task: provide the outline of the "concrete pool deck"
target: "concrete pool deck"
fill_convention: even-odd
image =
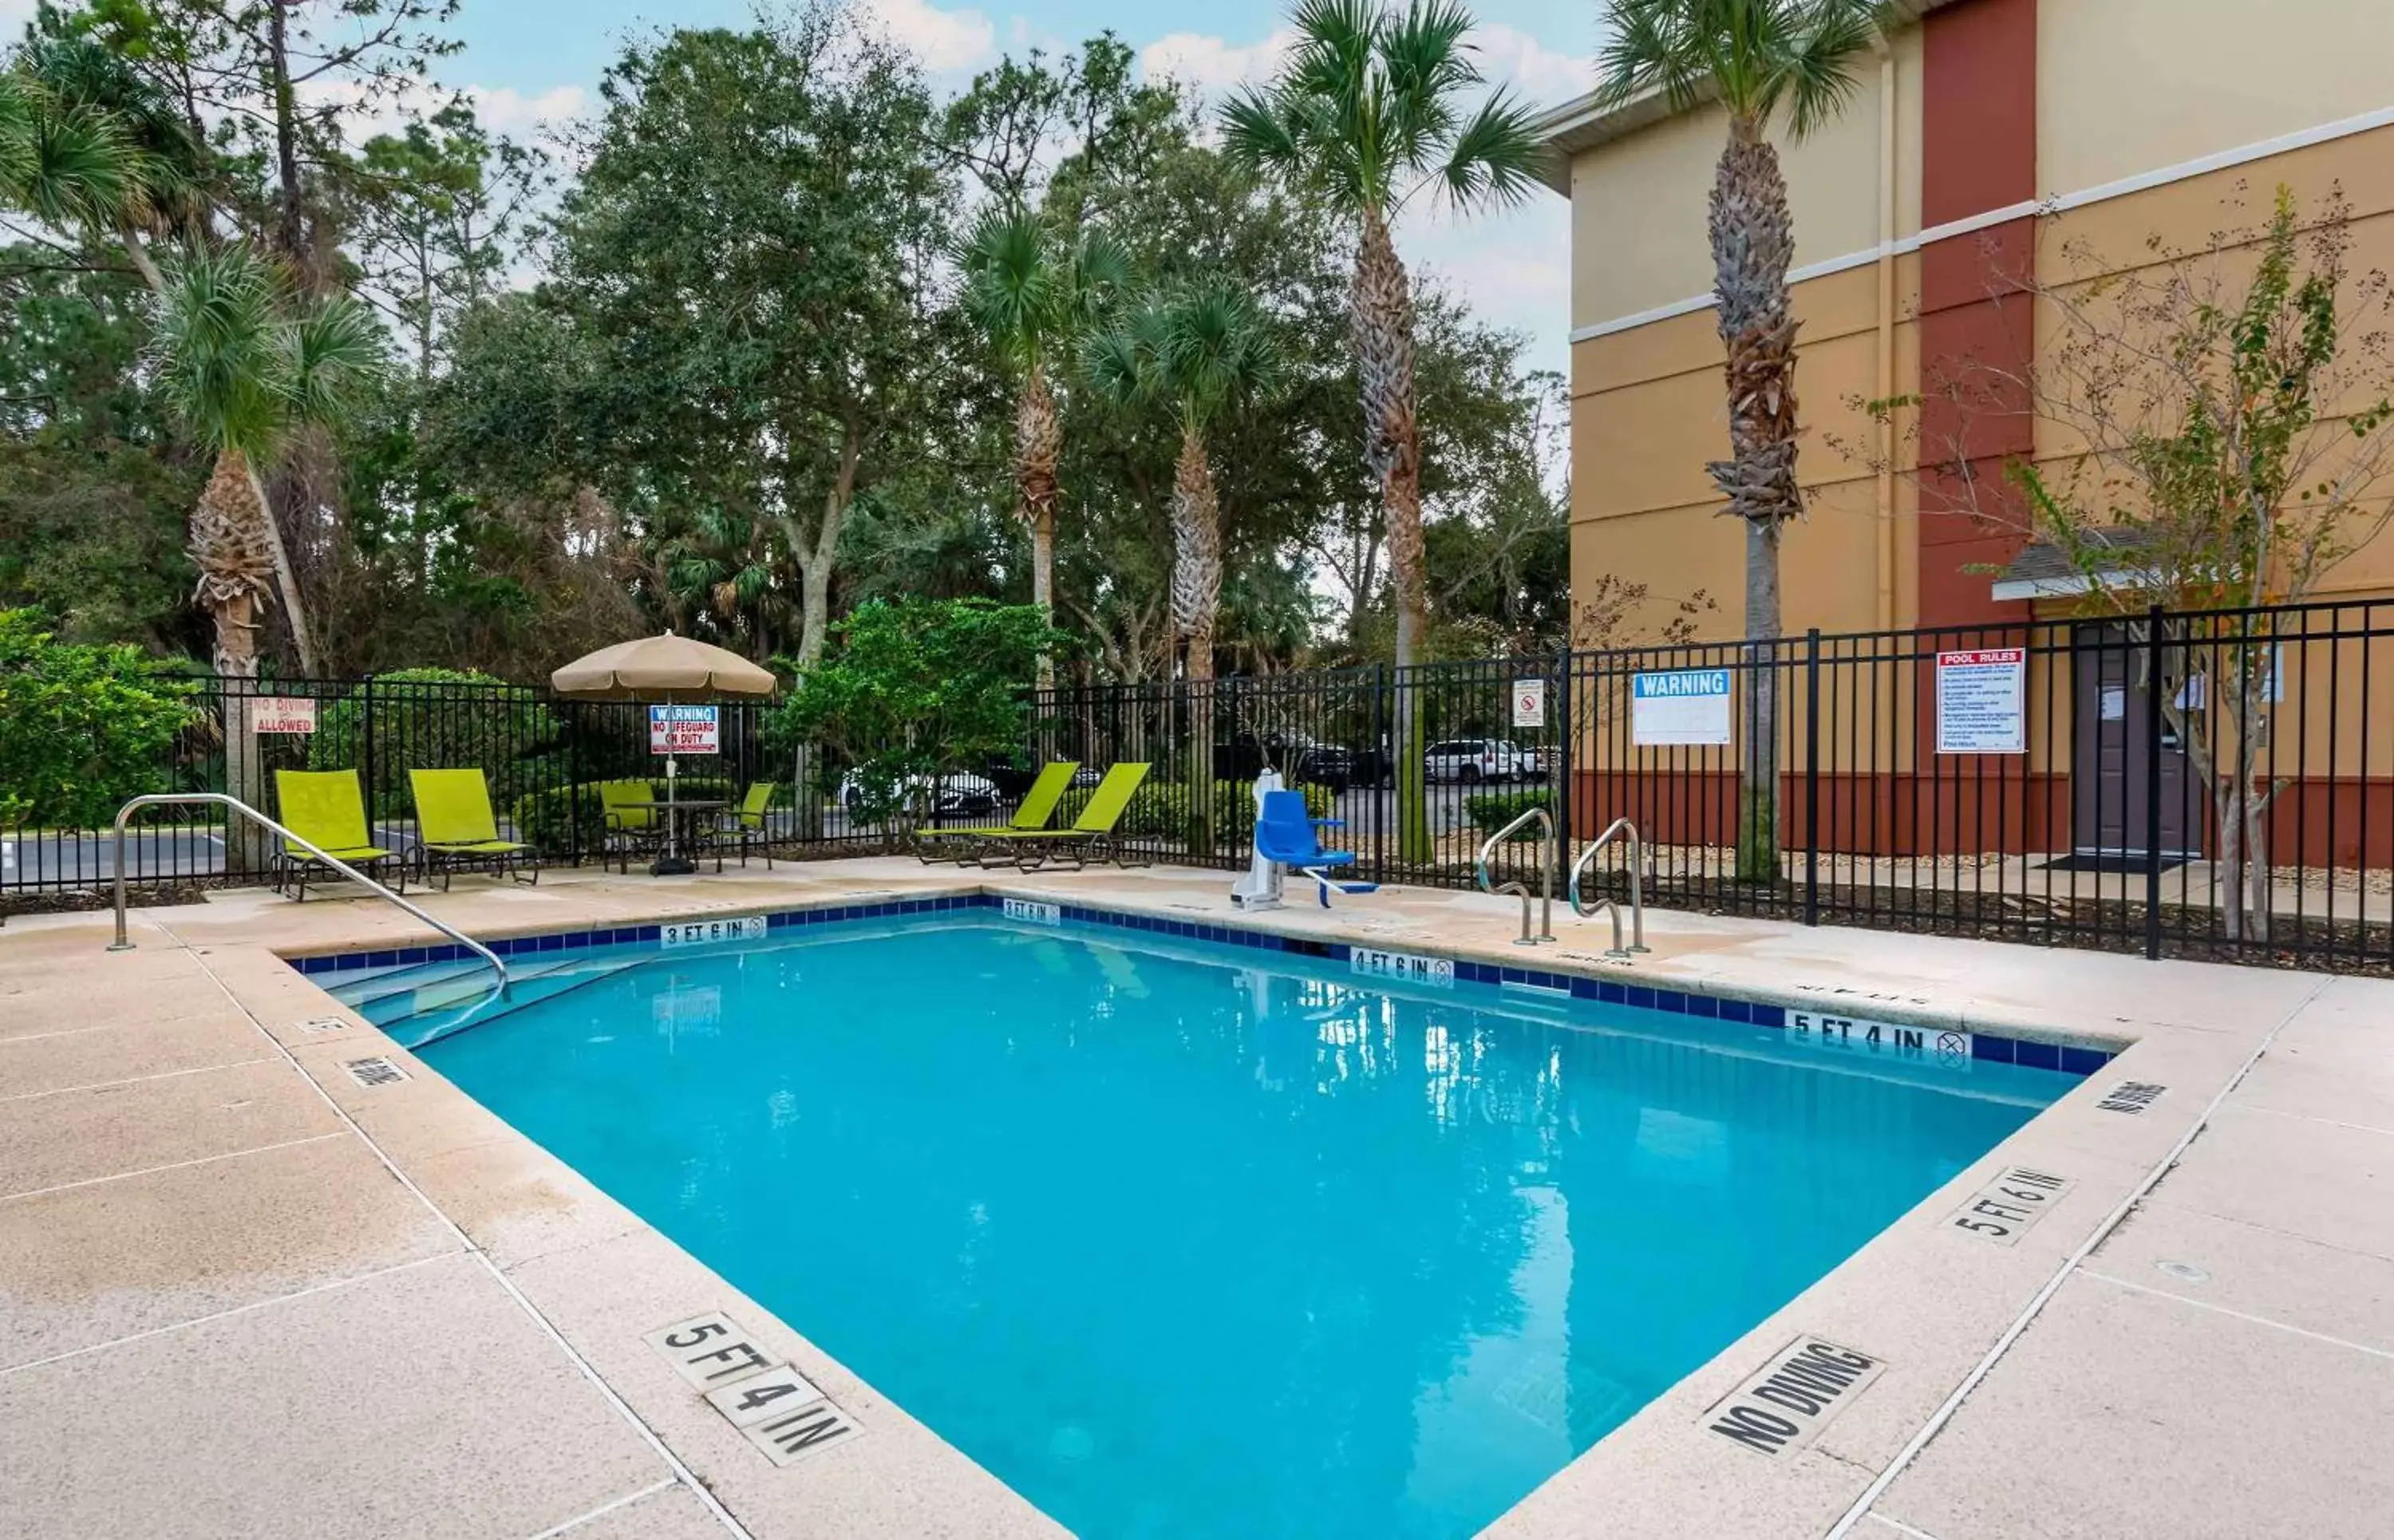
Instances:
[[[0,1535],[648,1537],[1056,1534],[1056,1525],[835,1362],[293,971],[277,955],[437,940],[383,904],[232,892],[206,904],[135,912],[133,953],[108,954],[105,915],[20,917],[0,931]],[[862,859],[666,880],[563,871],[530,889],[465,880],[427,906],[481,938],[972,888],[1740,995],[1858,1018],[2130,1046],[2115,1061],[1541,1487],[1489,1533],[1505,1540],[1572,1535],[1982,1537],[2382,1536],[2394,1502],[2394,983],[1654,912],[1648,957],[1607,963],[1604,925],[1558,916],[1559,945],[1515,949],[1515,902],[1418,888],[1247,917],[1230,911],[1226,874],[1164,869],[1020,876]],[[774,1466],[644,1338],[711,1312],[814,1382],[864,1431],[788,1468]],[[2034,1225],[2004,1243],[1952,1223],[2015,1166],[2059,1183]],[[1738,1392],[1816,1341],[1830,1357],[1756,1402]],[[410,1078],[367,1086],[344,1066],[385,1057]]]

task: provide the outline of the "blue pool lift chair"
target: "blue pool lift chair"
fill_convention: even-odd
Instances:
[[[1255,847],[1259,855],[1316,881],[1321,905],[1329,907],[1332,888],[1346,894],[1364,894],[1377,891],[1377,884],[1335,878],[1331,874],[1354,863],[1353,852],[1323,849],[1319,843],[1317,828],[1344,826],[1341,820],[1315,820],[1309,816],[1302,792],[1285,790],[1264,793],[1255,833]]]

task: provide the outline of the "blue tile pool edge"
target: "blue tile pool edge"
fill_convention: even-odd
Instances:
[[[1269,950],[1331,962],[1349,962],[1356,944],[1066,902],[982,890],[764,912],[768,932],[815,925],[972,910],[1003,910],[1008,900],[1054,908],[1059,920],[1151,933],[1167,938]],[[1506,967],[1437,951],[1402,953],[1451,964],[1456,985],[1519,989],[1784,1031],[1790,1010],[1832,1014],[1814,1006],[1689,992],[1559,970]],[[2126,1047],[2110,1043],[2009,1036],[1967,1028],[1973,1060],[2049,1070],[2083,1078],[2099,1070]],[[664,925],[750,918],[751,913],[694,915],[691,921],[644,923],[488,940],[484,944],[501,957],[552,951],[614,945],[661,945]],[[444,942],[437,945],[286,956],[283,959],[301,975],[315,977],[359,969],[454,960],[472,954],[467,947]],[[1934,1023],[1905,1023],[1938,1031]]]

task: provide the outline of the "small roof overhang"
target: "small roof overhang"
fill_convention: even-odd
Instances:
[[[2117,554],[2117,559],[2101,559],[2093,573],[2079,565],[2064,548],[2048,541],[2032,542],[1997,576],[1991,588],[1991,598],[1999,601],[2082,597],[2096,590],[2098,578],[2135,580],[2141,573],[2134,555],[2153,544],[2151,532],[2131,527],[2088,529],[2083,537],[2086,546]]]
[[[1531,128],[1548,150],[1539,171],[1540,180],[1567,198],[1570,193],[1570,167],[1572,157],[1673,115],[1673,111],[1660,91],[1649,91],[1615,107],[1599,106],[1600,92],[1587,93],[1560,104],[1535,118]],[[1901,26],[1958,0],[1896,0],[1892,7]]]

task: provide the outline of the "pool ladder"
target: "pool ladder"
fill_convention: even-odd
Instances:
[[[1550,925],[1556,859],[1556,831],[1552,818],[1542,806],[1528,809],[1491,836],[1480,847],[1474,864],[1480,888],[1493,894],[1518,894],[1521,901],[1521,932],[1515,944],[1529,947],[1556,941]],[[1526,883],[1517,880],[1496,885],[1488,865],[1496,847],[1530,823],[1542,825],[1539,846],[1541,894],[1538,933],[1533,936],[1531,926],[1531,895]]]
[[[1574,914],[1585,919],[1600,912],[1610,914],[1613,944],[1605,954],[1618,959],[1651,951],[1643,941],[1642,879],[1645,862],[1641,838],[1634,823],[1625,816],[1615,820],[1580,853],[1570,875],[1566,896]],[[1630,942],[1624,947],[1620,905],[1609,895],[1590,905],[1582,901],[1582,880],[1596,857],[1611,844],[1625,839],[1628,854],[1629,896],[1632,928]]]

